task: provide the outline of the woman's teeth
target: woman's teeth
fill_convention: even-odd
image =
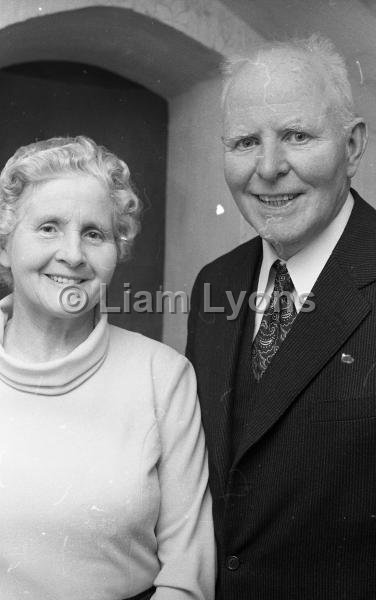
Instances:
[[[64,284],[68,284],[72,285],[81,283],[84,280],[80,279],[69,278],[65,277],[52,275],[47,275],[49,278],[57,283]]]
[[[267,195],[258,195],[259,200],[264,203],[270,206],[282,206],[294,199],[299,195],[297,194],[285,194],[281,195],[275,195],[271,196]]]

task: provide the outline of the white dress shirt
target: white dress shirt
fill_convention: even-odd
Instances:
[[[294,288],[293,296],[296,309],[299,312],[343,233],[354,205],[354,200],[350,192],[345,203],[339,213],[323,231],[301,250],[286,261],[282,260],[276,253],[272,245],[267,241],[263,239],[263,258],[258,283],[255,316],[254,339],[260,326],[264,312],[269,302],[274,288],[275,270],[272,265],[278,259],[287,266]]]

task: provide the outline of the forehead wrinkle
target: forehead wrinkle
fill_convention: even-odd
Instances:
[[[236,92],[248,92],[251,98],[255,96],[255,89],[262,97],[261,106],[268,106],[272,112],[278,110],[278,104],[272,101],[272,96],[276,91],[272,88],[273,84],[277,79],[277,92],[283,93],[283,74],[285,77],[287,89],[295,85],[299,87],[299,94],[302,99],[311,97],[313,93],[321,96],[323,104],[331,104],[334,100],[333,93],[329,92],[331,88],[327,72],[322,64],[312,60],[306,53],[293,50],[272,49],[261,51],[257,54],[255,60],[247,62],[235,75],[227,95],[227,100]]]
[[[285,99],[287,102],[253,103],[252,91],[254,87],[248,76],[248,80],[242,82],[242,89],[233,89],[232,93],[228,95],[225,109],[223,122],[225,130],[251,130],[259,117],[263,123],[269,116],[264,112],[259,115],[258,111],[268,111],[277,118],[281,118],[282,123],[276,123],[275,127],[282,128],[284,123],[296,123],[304,127],[323,127],[326,118],[333,119],[326,124],[331,127],[338,127],[338,107],[331,97],[326,96],[322,98],[317,93],[317,102],[313,101],[308,88],[297,101]]]
[[[65,224],[69,223],[74,217],[74,207],[71,208],[70,213],[67,214],[67,210],[65,206],[57,207],[52,210],[47,207],[47,209],[43,211],[43,207],[41,206],[41,202],[36,199],[34,203],[34,207],[35,213],[34,218],[39,219],[37,220],[55,221],[57,220]],[[32,210],[32,205],[31,201],[25,201],[21,206],[21,208],[24,208],[24,214],[26,214]],[[43,204],[48,204],[48,202],[44,201]],[[60,209],[64,213],[62,214],[60,213]]]
[[[82,215],[81,207],[79,207],[77,219],[75,219],[73,215],[68,219],[64,219],[65,224],[67,224],[73,220],[73,227],[77,232],[84,228],[97,228],[101,229],[105,233],[109,233],[113,231],[112,221],[111,214],[110,217],[111,224],[109,228],[107,225],[107,219],[106,215],[101,216],[89,214],[86,217]]]
[[[271,84],[272,80],[272,79],[271,75],[269,71],[269,67],[267,63],[263,63],[259,57],[258,58],[258,59],[256,63],[255,62],[256,67],[260,67],[264,68],[265,72],[265,82],[263,87],[264,89],[264,104],[268,104],[267,101],[267,89],[270,84]]]
[[[80,204],[71,206],[68,213],[67,212],[66,204],[56,208],[52,212],[48,209],[44,211],[37,199],[34,204],[34,209],[36,209],[36,213],[32,216],[33,220],[42,221],[57,221],[67,226],[71,221],[78,231],[83,226],[100,226],[104,230],[111,231],[111,228],[105,228],[104,225],[107,219],[105,214],[102,218],[96,214],[95,218],[89,210],[87,216],[83,215],[82,208]],[[25,198],[20,207],[20,217],[21,219],[30,212],[33,208],[32,204],[29,200],[29,198]],[[112,220],[112,214],[109,215],[111,222]],[[48,203],[44,200],[43,204]],[[63,214],[60,213],[61,210]]]
[[[310,111],[304,111],[302,106],[298,110],[294,104],[287,103],[277,105],[275,110],[271,119],[266,115],[257,115],[257,109],[266,110],[263,106],[255,107],[251,105],[238,108],[236,116],[232,113],[226,115],[224,121],[225,129],[242,133],[254,133],[264,128],[264,126],[273,128],[277,130],[282,130],[291,127],[302,128],[321,127],[323,122],[332,111],[325,109],[313,115]],[[290,105],[293,110],[288,110]]]
[[[92,216],[91,210],[87,217],[88,218],[82,217],[82,210],[81,206],[78,206],[78,221],[81,227],[77,227],[77,231],[83,228],[97,228],[101,230],[104,234],[113,234],[114,231],[112,211],[110,211],[108,215],[104,210],[102,215],[98,215]],[[102,199],[101,203],[105,210],[107,207],[108,199]],[[107,218],[109,221],[109,226],[107,226]]]

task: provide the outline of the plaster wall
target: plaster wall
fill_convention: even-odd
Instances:
[[[241,218],[224,181],[222,165],[222,154],[220,108],[221,80],[217,77],[198,84],[186,93],[174,98],[170,105],[168,170],[167,189],[165,280],[165,291],[183,291],[188,299],[196,275],[203,265],[239,244],[241,232]],[[175,313],[166,312],[164,318],[164,338],[166,342],[182,351],[185,345],[186,325],[186,315],[178,303]]]

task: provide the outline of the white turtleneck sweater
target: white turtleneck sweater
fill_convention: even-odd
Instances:
[[[3,331],[12,309],[11,296],[0,303],[0,600],[122,600],[156,585],[155,600],[209,600],[213,599],[215,554],[210,501],[207,488],[207,465],[193,370],[187,360],[168,347],[141,335],[110,326],[104,314],[87,340],[63,359],[34,364],[24,363],[7,355],[2,346]]]

